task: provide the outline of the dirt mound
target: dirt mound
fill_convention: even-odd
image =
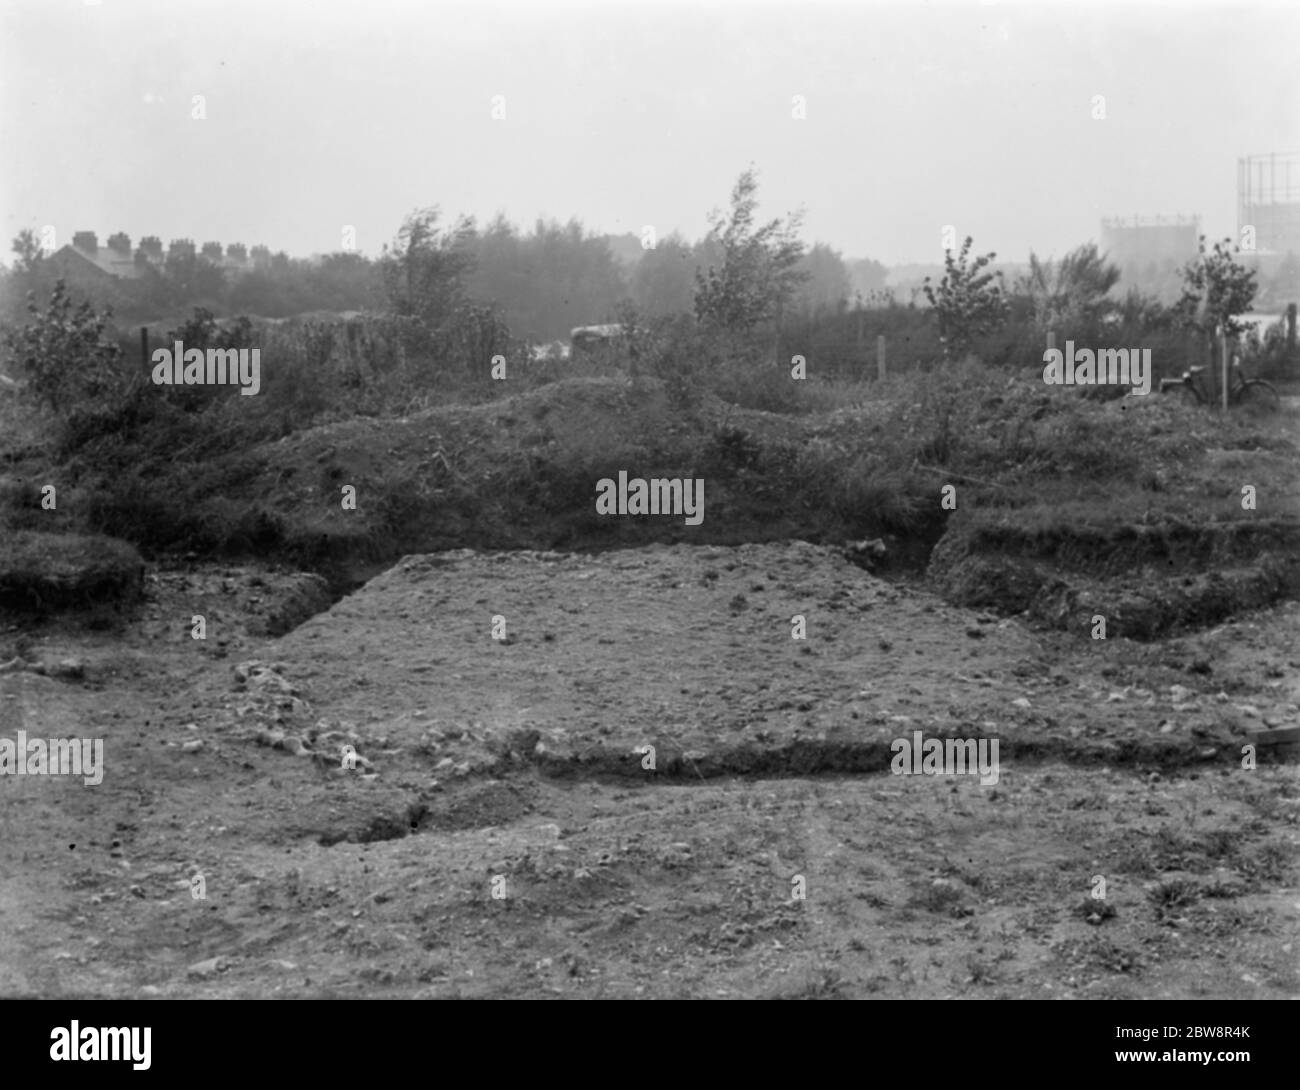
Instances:
[[[1072,760],[1197,762],[1231,744],[1237,732],[1208,705],[1197,710],[1193,729],[1162,733],[1155,693],[1114,700],[1093,691],[1084,701],[1053,668],[1062,653],[1015,623],[951,607],[935,596],[887,583],[849,563],[838,549],[795,543],[733,547],[650,547],[591,556],[528,552],[483,554],[466,551],[410,557],[281,640],[276,652],[288,681],[363,737],[375,713],[374,693],[381,690],[403,711],[382,724],[383,747],[427,756],[437,776],[478,771],[498,775],[532,764],[553,774],[645,779],[639,748],[654,746],[658,776],[696,781],[730,773],[773,775],[888,769],[893,739],[915,728],[944,738],[996,732],[1005,754],[1068,755]],[[302,735],[315,721],[309,713],[280,727]],[[616,694],[623,694],[618,716],[608,713]]]

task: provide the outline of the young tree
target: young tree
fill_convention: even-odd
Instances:
[[[1181,271],[1183,290],[1174,310],[1181,325],[1211,337],[1220,328],[1231,338],[1245,331],[1246,324],[1236,320],[1238,316],[1250,311],[1257,288],[1256,271],[1244,267],[1233,260],[1233,253],[1241,252],[1227,238],[1214,244],[1213,251],[1207,255],[1204,235],[1199,241],[1199,259],[1188,263]]]
[[[1035,325],[1040,331],[1063,330],[1093,323],[1117,307],[1107,296],[1121,278],[1121,269],[1106,262],[1095,243],[1088,243],[1070,252],[1058,263],[1040,261],[1034,253],[1030,253],[1030,269],[1022,283],[1023,290],[1033,300]]]
[[[968,255],[974,239],[967,236],[956,259],[950,249],[945,254],[945,272],[936,289],[931,287],[931,278],[927,276],[923,284],[923,291],[937,318],[945,359],[960,359],[968,353],[976,337],[995,331],[1004,323],[1009,311],[1009,304],[1000,272],[981,272],[996,256],[996,252],[980,256],[968,265]]]
[[[805,249],[797,236],[801,221],[799,213],[755,228],[757,180],[752,167],[741,174],[731,194],[731,214],[725,220],[719,211],[710,216],[711,226],[707,239],[721,247],[722,263],[696,272],[695,311],[702,324],[731,334],[747,334],[761,323],[776,319],[806,275],[798,267]]]
[[[44,312],[32,295],[26,305],[32,319],[24,326],[5,329],[2,343],[3,355],[22,369],[28,378],[27,393],[57,413],[64,414],[86,401],[105,399],[122,381],[120,348],[107,337],[111,326],[111,310],[96,313],[89,302],[74,303],[63,280],[55,282]]]
[[[442,326],[465,300],[465,280],[473,266],[473,245],[476,233],[473,218],[460,217],[449,229],[438,227],[439,208],[431,207],[415,211],[406,218],[393,244],[385,247],[379,259],[381,274],[390,307],[397,316],[419,318],[430,330]]]

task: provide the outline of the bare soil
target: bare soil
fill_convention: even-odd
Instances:
[[[142,605],[116,633],[59,623],[0,634],[16,657],[0,669],[0,737],[103,737],[106,771],[99,787],[66,777],[0,776],[0,994],[56,996],[1109,997],[1300,997],[1299,783],[1286,747],[1260,748],[1254,770],[1242,768],[1247,731],[1295,726],[1300,705],[1300,607],[1289,601],[1193,635],[1152,641],[1098,640],[946,603],[918,584],[883,581],[823,546],[796,542],[732,547],[664,545],[594,555],[453,552],[412,557],[276,639],[321,604],[313,577],[246,567],[153,568]],[[891,742],[913,733],[999,739],[999,778],[891,774]],[[194,614],[206,617],[206,640],[191,638]],[[356,769],[341,768],[345,743],[359,755]],[[794,616],[805,618],[807,639],[791,639]]]

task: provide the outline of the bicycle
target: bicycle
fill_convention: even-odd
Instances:
[[[1230,380],[1228,394],[1229,405],[1245,405],[1251,408],[1269,412],[1276,411],[1280,406],[1280,398],[1274,386],[1266,380],[1249,377],[1241,367],[1239,361],[1234,358],[1230,371]],[[1210,369],[1204,366],[1190,367],[1179,379],[1161,379],[1159,392],[1164,393],[1176,390],[1188,401],[1200,405],[1208,405],[1211,400],[1205,390],[1202,375]]]

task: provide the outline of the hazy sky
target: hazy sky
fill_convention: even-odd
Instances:
[[[297,255],[338,250],[348,224],[361,251],[374,255],[412,209],[425,205],[530,225],[536,217],[579,218],[596,230],[704,233],[709,210],[724,205],[738,172],[755,163],[764,216],[805,208],[805,238],[889,263],[941,260],[940,227],[948,223],[1006,261],[1057,253],[1098,235],[1101,215],[1199,213],[1212,237],[1234,232],[1237,156],[1300,149],[1300,4],[978,4],[651,3],[455,5],[432,2],[128,0],[0,0],[0,227],[7,243],[21,228],[54,224],[61,244],[78,228],[131,234],[265,244]],[[795,95],[805,96],[806,120],[792,118]],[[192,117],[194,95],[204,95],[205,120]],[[1094,119],[1094,96],[1104,96],[1105,119]],[[491,117],[497,95],[504,96],[505,119]]]

